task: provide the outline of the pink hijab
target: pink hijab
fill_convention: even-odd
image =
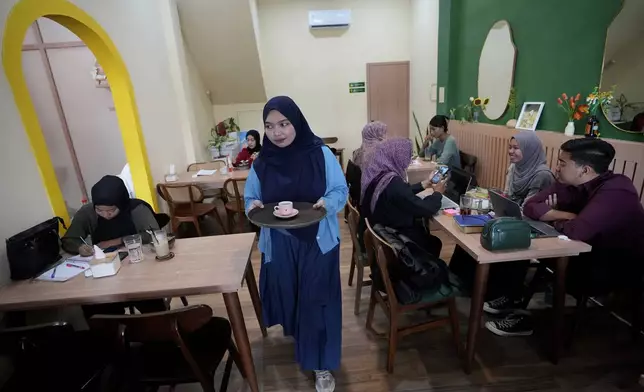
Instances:
[[[364,201],[365,193],[372,182],[377,181],[371,200],[370,209],[373,212],[379,197],[392,180],[396,177],[405,178],[407,170],[411,162],[412,152],[412,144],[409,139],[397,138],[392,139],[388,139],[377,145],[374,150],[371,158],[363,170],[361,180],[361,202]]]
[[[376,145],[382,141],[385,138],[387,130],[387,125],[379,121],[371,122],[365,125],[362,131],[362,143],[361,147],[354,151],[352,159],[353,163],[358,166],[363,170],[364,170],[363,166],[367,161],[372,153]]]

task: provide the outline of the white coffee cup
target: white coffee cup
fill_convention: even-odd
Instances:
[[[293,203],[289,201],[282,201],[284,202],[279,202],[277,206],[274,207],[274,210],[279,214],[284,216],[289,215],[293,213]]]

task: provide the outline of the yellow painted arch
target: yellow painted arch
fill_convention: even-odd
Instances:
[[[31,146],[54,214],[63,218],[69,223],[69,217],[31,97],[24,77],[22,65],[22,45],[27,32],[33,22],[39,18],[46,17],[66,27],[80,38],[94,54],[106,73],[110,84],[127,160],[129,162],[137,197],[147,201],[156,209],[157,205],[144,142],[132,85],[125,65],[116,47],[101,26],[89,15],[73,4],[65,0],[21,0],[13,8],[7,18],[2,47],[2,60],[6,75],[11,88]]]

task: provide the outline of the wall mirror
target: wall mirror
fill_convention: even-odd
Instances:
[[[482,98],[490,98],[489,103],[484,110],[485,116],[492,120],[499,119],[505,112],[513,83],[514,72],[516,56],[516,48],[513,42],[509,23],[504,20],[496,22],[490,30],[484,43],[479,62],[478,87],[478,96]]]
[[[609,90],[615,86],[613,103],[602,108],[606,117],[617,129],[628,132],[644,133],[644,22],[644,0],[624,0],[621,10],[613,21],[608,30],[605,48],[603,70],[600,87],[603,92]]]

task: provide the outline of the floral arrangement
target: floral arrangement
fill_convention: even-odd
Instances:
[[[613,99],[613,87],[611,90],[602,92],[600,91],[598,86],[595,86],[592,92],[587,96],[586,101],[588,105],[588,109],[591,116],[596,116],[599,107],[610,104]]]
[[[235,122],[234,118],[231,117],[224,120],[219,123],[213,128],[211,130],[211,138],[208,142],[208,148],[213,147],[220,148],[223,143],[234,141],[237,139],[228,135],[233,132],[239,132],[240,130],[239,126]]]
[[[489,98],[470,97],[468,103],[462,106],[463,109],[466,115],[466,121],[472,122],[476,118],[474,113],[476,109],[480,107],[483,111],[489,102]]]
[[[566,93],[562,93],[557,99],[558,106],[567,113],[569,122],[575,120],[580,120],[583,116],[589,112],[589,105],[583,104],[579,105],[578,103],[581,98],[580,92],[575,96],[568,97]]]

